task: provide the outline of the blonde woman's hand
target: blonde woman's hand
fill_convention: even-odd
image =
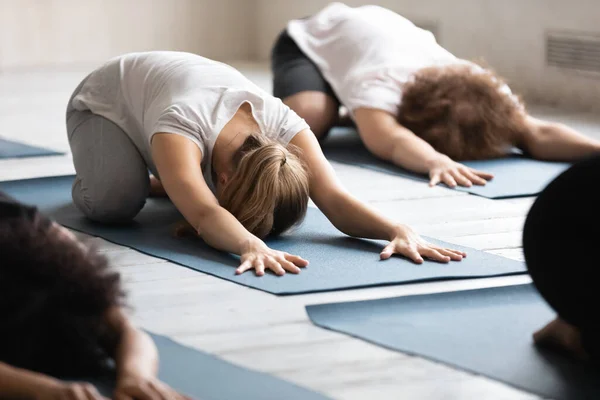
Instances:
[[[456,250],[441,247],[427,242],[416,233],[409,227],[405,225],[398,225],[396,229],[395,236],[379,255],[382,260],[388,259],[394,254],[403,255],[418,264],[423,263],[423,257],[436,261],[446,263],[450,261],[461,261],[466,255],[466,253]]]
[[[241,261],[240,266],[236,269],[236,274],[241,274],[249,270],[254,269],[257,276],[263,276],[266,270],[270,270],[277,275],[281,276],[288,272],[296,274],[300,273],[300,268],[306,267],[309,263],[301,257],[283,252],[271,249],[263,242],[259,240],[255,240],[246,245],[241,255]]]
[[[458,185],[466,187],[471,187],[473,184],[482,186],[486,184],[487,181],[492,179],[493,175],[489,173],[476,170],[456,162],[444,155],[440,155],[431,165],[429,169],[430,186],[434,186],[441,182],[452,188],[456,187]]]

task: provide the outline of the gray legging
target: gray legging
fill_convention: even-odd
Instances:
[[[126,133],[112,121],[88,111],[77,111],[71,105],[73,98],[85,81],[85,79],[75,91],[73,96],[69,101],[66,117],[68,138],[73,157],[76,174],[72,189],[72,197],[75,205],[89,218],[95,221],[106,223],[121,223],[129,221],[137,215],[144,205],[150,189],[148,168],[141,154]]]

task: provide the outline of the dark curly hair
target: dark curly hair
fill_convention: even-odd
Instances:
[[[0,252],[2,259],[0,266],[0,361],[14,366],[57,376],[78,375],[98,372],[110,366],[110,356],[105,349],[104,343],[114,343],[116,336],[105,323],[105,314],[110,307],[123,305],[123,295],[119,274],[110,270],[106,259],[95,252],[81,247],[79,243],[66,239],[58,234],[56,226],[43,216],[27,207],[28,211],[8,217],[0,215]]]
[[[438,67],[430,67],[419,70],[410,81],[403,86],[403,93],[397,121],[430,144],[439,152],[459,161],[495,158],[506,155],[508,148],[517,143],[519,139],[528,130],[523,105],[516,96],[503,92],[506,83],[491,71],[471,65],[453,65]]]

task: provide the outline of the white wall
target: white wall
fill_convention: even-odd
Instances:
[[[131,51],[154,50],[180,50],[196,52],[215,59],[242,59],[252,57],[254,38],[253,0],[21,0],[0,0],[0,70],[102,62],[111,57]]]
[[[435,22],[438,26],[439,38],[443,46],[460,57],[470,59],[483,57],[494,69],[509,81],[514,90],[524,95],[527,99],[572,108],[600,110],[600,77],[569,72],[545,66],[545,33],[549,30],[570,30],[600,33],[600,0],[375,0],[371,1],[345,0],[347,5],[378,4],[391,9],[417,22]],[[257,0],[257,58],[267,59],[274,39],[289,19],[311,15],[330,2],[323,0]]]
[[[131,51],[162,49],[191,51],[219,60],[267,59],[273,42],[288,20],[313,14],[330,2],[324,0],[0,0],[0,71],[36,67],[99,63],[113,56]],[[348,5],[380,4],[404,15],[418,23],[436,23],[441,44],[460,57],[472,59],[482,57],[509,81],[514,90],[530,100],[580,109],[600,108],[600,76],[578,74],[545,66],[544,39],[547,30],[570,30],[600,33],[600,0],[375,0],[371,1],[345,0]]]

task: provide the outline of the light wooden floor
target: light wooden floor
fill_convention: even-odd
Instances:
[[[168,335],[185,344],[210,352],[239,365],[272,374],[339,399],[532,399],[536,397],[491,380],[418,358],[387,350],[362,341],[315,327],[307,318],[304,305],[324,302],[357,300],[523,283],[530,281],[527,277],[517,277],[410,285],[286,297],[278,297],[174,265],[98,239],[87,237],[99,245],[125,277],[135,320],[143,327],[158,333]],[[532,199],[493,201],[441,188],[428,188],[425,184],[334,163],[337,174],[352,192],[392,218],[411,224],[422,234],[521,260],[521,228]],[[0,136],[68,151],[64,123],[64,109],[71,91],[89,69],[0,74]],[[70,156],[0,161],[0,180],[73,173]],[[585,132],[593,133],[600,124],[600,119],[587,115],[578,115],[545,108],[536,108],[537,115],[564,121]],[[242,69],[251,79],[270,90],[269,75],[262,66],[242,65]]]

